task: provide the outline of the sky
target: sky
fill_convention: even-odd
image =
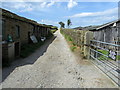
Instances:
[[[28,2],[23,1],[21,2],[2,2],[0,6],[3,8],[12,12],[23,17],[37,21],[38,23],[52,25],[60,27],[58,26],[61,26],[57,23],[61,21],[64,22],[67,26],[67,20],[70,19],[72,23],[71,29],[72,28],[80,26],[98,25],[104,24],[118,19],[118,2],[83,2],[79,2],[75,0],[70,0],[67,2],[55,2],[55,0],[49,1],[50,2],[46,1],[42,0],[44,1],[38,2],[39,1],[35,2],[32,1]]]

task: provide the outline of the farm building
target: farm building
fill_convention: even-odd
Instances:
[[[89,30],[93,32],[93,40],[91,41],[91,45],[96,48],[98,49],[107,51],[108,53],[107,55],[111,53],[112,52],[111,56],[112,55],[114,54],[115,55],[115,59],[113,60],[120,60],[120,20],[115,20],[117,21],[110,22],[100,26],[100,27]]]
[[[120,30],[120,20],[115,20],[117,21],[110,22],[100,26],[96,28],[89,30],[94,32],[94,40],[105,42],[110,43],[116,44],[120,45],[120,32],[119,34]]]
[[[120,20],[115,20],[117,21],[113,21],[100,26],[96,28],[90,30],[93,32],[93,40],[91,40],[90,44],[91,48],[90,46],[90,51],[89,53],[90,57],[96,65],[99,68],[107,75],[117,84],[120,85],[118,81],[119,80],[119,76],[118,76],[120,73],[119,65],[120,63]]]
[[[35,21],[19,16],[11,12],[4,9],[1,9],[2,16],[1,20],[2,26],[2,59],[3,61],[6,60],[10,62],[16,58],[20,56],[21,46],[25,44],[31,43],[32,41],[31,36],[34,36],[37,40],[38,41],[42,40],[41,39],[41,37],[46,37],[46,39],[48,35],[51,34],[50,30],[52,26],[47,25],[43,24],[40,24]]]

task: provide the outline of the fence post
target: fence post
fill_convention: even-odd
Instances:
[[[84,49],[84,55],[88,60],[90,56],[90,47],[91,49],[90,45],[91,43],[90,42],[93,38],[93,33],[89,31],[88,30],[85,34],[84,41],[85,46]]]

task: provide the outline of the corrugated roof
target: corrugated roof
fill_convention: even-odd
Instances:
[[[120,21],[120,19],[113,21],[102,25],[99,27],[92,29],[93,30],[99,30],[110,25],[115,23],[119,21]]]

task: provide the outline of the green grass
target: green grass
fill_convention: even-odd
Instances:
[[[75,43],[73,43],[73,39],[68,35],[64,34],[62,30],[60,30],[61,33],[65,38],[69,43],[70,41],[70,50],[74,52],[76,48],[77,48]]]
[[[58,30],[51,30],[52,33],[54,33]]]
[[[71,37],[68,35],[64,34],[62,30],[60,30],[61,34],[63,34],[63,35],[67,41],[73,41]]]
[[[38,42],[40,43],[32,44],[28,44],[24,45],[21,47],[21,51],[20,55],[23,59],[24,58],[28,56],[32,53],[42,45],[43,45],[43,42]]]
[[[71,41],[72,43],[73,40],[70,36],[65,34],[61,31],[61,32],[64,36],[67,41]]]
[[[101,56],[97,58],[100,60],[113,60],[110,58],[106,57],[102,55]],[[101,50],[100,49],[96,50],[102,53],[102,54],[107,55],[109,54],[109,52],[105,50]],[[120,55],[117,55],[116,58],[116,60],[120,60]]]
[[[108,55],[109,53],[109,52],[105,50],[99,50],[101,49],[97,50],[98,51],[102,53],[103,54]]]
[[[120,55],[115,56],[117,57],[117,60],[120,60]]]
[[[72,42],[73,41],[71,37],[69,36],[66,37],[67,40]]]
[[[102,55],[101,55],[97,58],[100,60],[113,60],[110,58],[106,57]],[[103,54],[108,56],[109,52],[105,50],[102,50],[98,49],[97,51],[101,52]]]
[[[76,46],[72,46],[70,47],[71,51],[73,51],[74,52],[77,47]]]
[[[99,57],[98,56],[98,60],[111,60],[111,59],[102,55]]]

